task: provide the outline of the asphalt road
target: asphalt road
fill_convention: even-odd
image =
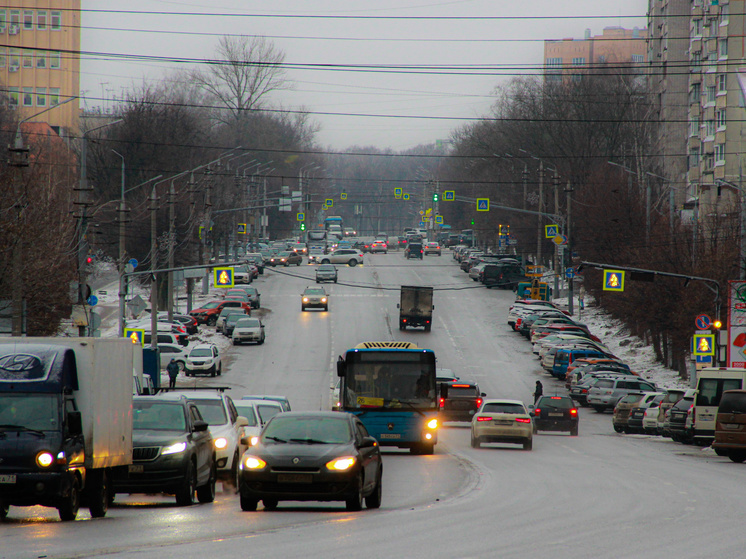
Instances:
[[[531,452],[509,445],[484,445],[482,449],[470,448],[468,425],[446,424],[434,456],[412,456],[399,450],[385,451],[383,504],[381,510],[347,513],[342,504],[281,503],[276,512],[241,513],[236,495],[221,492],[214,504],[177,508],[170,497],[136,496],[120,498],[104,519],[90,520],[84,509],[76,523],[59,523],[55,510],[39,508],[11,508],[9,521],[0,526],[0,558],[153,557],[203,558],[210,557],[586,557],[741,557],[746,540],[741,521],[746,492],[746,468],[703,450],[654,437],[618,435],[612,429],[610,415],[581,409],[580,435],[538,434]],[[530,400],[536,379],[542,379],[546,393],[565,390],[543,373],[525,341],[507,327],[505,317],[513,292],[477,289],[448,255],[406,262],[400,254],[367,256],[365,267],[340,268],[340,283],[326,286],[331,295],[329,311],[300,312],[300,292],[313,281],[313,267],[303,266],[270,271],[255,284],[261,290],[267,341],[263,346],[243,346],[231,349],[223,377],[198,381],[205,385],[230,385],[233,398],[249,393],[287,394],[295,409],[328,409],[337,356],[362,340],[407,340],[435,350],[439,366],[451,369],[462,378],[476,380],[489,396]],[[435,286],[435,317],[432,332],[397,330],[397,288],[404,283]]]

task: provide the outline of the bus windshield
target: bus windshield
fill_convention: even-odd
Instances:
[[[344,409],[351,410],[384,409],[396,408],[437,409],[435,374],[435,362],[433,353],[417,352],[387,351],[385,352],[353,352],[348,354],[347,371],[344,382],[344,390],[342,396]]]

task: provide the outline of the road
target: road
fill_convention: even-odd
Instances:
[[[619,435],[613,432],[610,415],[581,409],[580,435],[538,434],[530,453],[510,445],[484,445],[482,449],[470,448],[468,425],[446,424],[434,456],[413,456],[398,450],[384,452],[384,500],[381,510],[348,513],[341,504],[281,503],[276,512],[241,513],[236,495],[221,492],[214,504],[177,508],[170,497],[136,496],[119,498],[105,519],[91,520],[83,510],[77,523],[59,523],[55,510],[11,508],[9,521],[0,527],[0,558],[143,557],[177,557],[181,559],[212,557],[509,557],[542,556],[565,557],[738,557],[743,555],[742,504],[746,499],[746,468],[706,451],[654,437]],[[268,271],[256,284],[261,291],[267,338],[266,345],[233,347],[222,378],[198,380],[205,385],[229,385],[234,399],[246,393],[288,394],[294,409],[328,409],[336,356],[362,340],[407,340],[435,350],[439,366],[451,369],[462,378],[476,380],[489,396],[530,400],[536,379],[542,379],[546,394],[565,391],[541,371],[526,342],[508,328],[504,320],[513,295],[510,291],[477,289],[448,255],[407,262],[399,253],[368,256],[365,267],[340,268],[340,284],[328,286],[331,310],[300,313],[300,292],[313,281],[313,266]],[[435,286],[435,317],[432,332],[397,330],[397,288],[404,283]]]

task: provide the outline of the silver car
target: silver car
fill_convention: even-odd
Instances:
[[[588,404],[600,413],[608,409],[613,409],[621,398],[632,392],[656,392],[657,388],[654,384],[644,379],[626,377],[628,378],[606,378],[597,380],[588,390],[587,399]]]
[[[359,264],[363,264],[364,258],[363,253],[356,249],[348,248],[340,248],[329,254],[324,255],[320,260],[321,264],[346,264],[353,267]]]
[[[330,264],[322,264],[317,268],[316,273],[316,283],[327,282],[332,282],[337,283],[338,277],[338,272],[336,267]]]

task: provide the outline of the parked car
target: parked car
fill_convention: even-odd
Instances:
[[[231,335],[233,345],[238,345],[247,342],[255,342],[261,346],[265,341],[265,327],[259,318],[243,317],[238,319],[233,328]]]
[[[382,463],[379,445],[355,415],[337,412],[287,412],[273,418],[264,428],[257,443],[242,458],[240,492],[240,506],[243,511],[254,511],[261,499],[265,509],[274,510],[280,500],[326,501],[345,501],[347,510],[356,511],[361,509],[364,501],[367,508],[380,508],[382,492]],[[305,469],[299,471],[295,465],[301,456]]]
[[[180,345],[184,347],[188,346],[188,341],[185,335],[183,336],[167,332],[158,332],[157,337],[157,341],[158,345],[165,344]],[[145,330],[143,336],[143,342],[144,346],[151,344],[152,339],[150,330]]]
[[[732,462],[741,463],[746,460],[746,390],[728,390],[723,392],[718,407],[714,439],[712,446],[716,453],[721,456],[727,456]]]
[[[630,408],[627,433],[636,433],[640,434],[644,433],[644,429],[643,422],[646,411],[650,408],[657,408],[660,402],[665,396],[665,392],[657,392],[653,393],[645,393],[644,397]]]
[[[158,344],[160,358],[160,368],[164,370],[171,360],[174,359],[178,367],[180,372],[184,372],[188,352],[185,347],[179,344]]]
[[[647,394],[643,392],[634,392],[624,395],[619,401],[614,408],[612,418],[612,424],[615,431],[619,433],[632,433],[629,424],[629,420],[632,410],[636,408],[639,404],[647,399]]]
[[[443,383],[441,387],[441,396],[439,402],[439,417],[441,422],[446,421],[467,421],[471,422],[473,417],[477,410],[481,407],[485,393],[481,392],[479,386],[474,382],[470,382],[459,379],[457,382]]]
[[[235,407],[231,398],[221,390],[203,390],[186,393],[187,399],[196,404],[203,418],[208,424],[214,443],[218,478],[226,481],[237,488],[240,458],[249,446],[242,440],[245,436],[244,427],[248,425],[248,421],[246,417],[240,415]]]
[[[200,344],[192,348],[187,358],[186,363],[185,374],[187,377],[199,374],[208,374],[212,377],[222,375],[222,360],[217,347],[213,344]]]
[[[223,328],[223,332],[225,336],[232,339],[233,332],[237,324],[242,318],[246,318],[246,315],[231,314],[227,317]]]
[[[321,264],[316,270],[316,283],[326,282],[330,282],[337,283],[338,279],[338,270],[334,265],[330,264]]]
[[[246,253],[245,257],[249,263],[255,265],[257,269],[257,273],[262,276],[264,272],[265,262],[264,256],[259,252],[254,253]]]
[[[533,427],[530,414],[523,402],[517,400],[487,399],[483,403],[472,419],[471,432],[471,446],[478,449],[482,443],[506,443],[521,444],[524,450],[532,450]]]
[[[429,242],[424,245],[423,251],[424,249],[424,255],[433,254],[440,256],[442,254],[440,245],[436,242]]]
[[[352,248],[341,248],[323,256],[321,260],[321,264],[346,264],[353,267],[364,263],[364,257],[363,253],[356,249]]]
[[[325,311],[328,311],[329,305],[329,297],[323,287],[312,287],[308,286],[301,295],[301,309],[303,313],[309,308],[320,308]]]
[[[249,284],[253,279],[252,274],[250,270],[248,265],[233,266],[234,274],[234,284]]]
[[[161,393],[156,395],[133,397],[132,414],[133,461],[129,467],[113,469],[111,479],[112,497],[117,493],[165,493],[175,495],[177,504],[181,506],[193,505],[196,492],[199,503],[209,503],[214,500],[217,475],[216,454],[208,423],[204,420],[197,406],[180,393]]]
[[[249,302],[252,309],[257,309],[261,307],[261,296],[256,287],[250,286],[243,286],[238,289],[243,290],[246,294]]]
[[[541,431],[569,431],[572,436],[578,436],[579,420],[578,411],[570,397],[566,396],[542,396],[536,403],[532,412],[534,433]]]
[[[211,301],[198,308],[191,311],[190,315],[197,320],[198,323],[212,326],[216,325],[218,317],[222,309],[226,307],[239,307],[244,309],[249,315],[251,312],[251,308],[250,304],[242,301],[228,300],[221,300],[217,301]]]
[[[658,427],[657,434],[665,436],[669,436],[670,434],[664,431],[665,420],[668,413],[675,403],[685,396],[687,391],[682,389],[668,389],[666,395],[660,403],[658,407],[658,421],[657,419]]]
[[[635,377],[633,378],[611,378],[601,379],[594,383],[587,393],[587,403],[598,412],[601,413],[608,409],[613,409],[622,397],[632,392],[656,392],[656,388],[654,384],[646,380]]]
[[[694,393],[688,393],[673,405],[668,412],[668,417],[669,423],[668,428],[668,432],[673,440],[677,442],[681,442],[691,444],[692,440],[692,433],[687,428],[687,419],[690,415],[694,402]]]
[[[248,294],[244,289],[240,288],[232,288],[225,291],[224,297],[226,300],[231,299],[237,299],[245,302],[249,302],[249,298]]]
[[[228,307],[221,310],[216,323],[216,331],[219,331],[225,334],[225,323],[229,315],[236,314],[243,316],[249,316],[243,308],[239,307]]]
[[[185,329],[187,334],[192,335],[198,333],[198,325],[196,320],[192,317],[188,315],[176,314],[172,314],[173,321],[180,323]],[[157,316],[159,322],[163,320],[168,320],[168,312],[159,312]]]

